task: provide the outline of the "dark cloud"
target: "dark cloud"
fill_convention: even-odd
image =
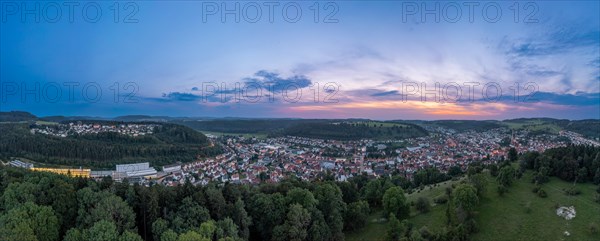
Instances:
[[[388,91],[382,92],[371,94],[371,96],[376,96],[374,97],[381,96],[398,95],[399,95],[399,92],[396,90],[391,90],[393,91]]]
[[[251,77],[245,78],[244,79],[246,85],[256,85],[265,89],[270,92],[276,92],[288,89],[299,88],[304,88],[310,86],[312,83],[312,81],[306,77],[302,75],[295,75],[291,77],[285,78],[281,77],[278,73],[260,70]]]
[[[164,92],[162,96],[164,100],[171,101],[194,101],[199,100],[203,97],[202,96],[193,94],[191,93],[175,92],[171,92],[167,94],[165,93]]]

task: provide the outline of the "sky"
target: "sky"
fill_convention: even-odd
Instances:
[[[0,111],[23,110],[40,116],[59,115],[96,116],[110,117],[133,114],[201,117],[314,118],[427,119],[504,119],[528,117],[546,117],[570,119],[600,118],[600,3],[596,1],[483,2],[435,1],[305,1],[285,2],[219,1],[61,2],[20,2],[2,1],[0,31]]]

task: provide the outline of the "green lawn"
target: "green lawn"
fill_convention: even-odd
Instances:
[[[534,185],[530,182],[532,173],[527,171],[521,179],[515,181],[504,196],[500,197],[496,192],[496,181],[486,173],[488,179],[487,192],[481,201],[475,217],[479,231],[471,235],[471,240],[491,241],[496,240],[502,241],[523,240],[531,241],[542,240],[577,240],[585,241],[600,240],[600,234],[592,234],[589,230],[589,225],[593,222],[600,226],[600,204],[593,202],[596,186],[592,184],[576,184],[582,193],[577,196],[566,196],[561,190],[572,185],[557,178],[551,178],[550,182],[542,186],[549,196],[545,198],[539,197],[531,191]],[[459,181],[447,181],[431,188],[425,186],[424,190],[407,195],[408,201],[415,201],[422,196],[428,198],[433,206],[429,213],[420,213],[411,206],[411,216],[410,221],[418,229],[426,225],[431,232],[439,232],[445,225],[445,205],[437,205],[433,204],[433,198],[444,193],[445,188]],[[352,241],[367,240],[384,240],[387,228],[387,223],[378,219],[382,217],[381,210],[372,214],[366,227],[356,232],[347,233],[346,240]],[[575,218],[568,221],[556,215],[555,208],[557,204],[575,207],[577,213]],[[563,231],[569,231],[572,235],[568,237],[563,235]],[[526,206],[530,206],[530,210],[528,212]]]

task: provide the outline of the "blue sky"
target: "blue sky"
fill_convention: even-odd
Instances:
[[[68,6],[39,1],[38,12],[23,15],[23,9],[35,9],[36,2],[15,3],[3,1],[0,44],[1,110],[26,110],[38,115],[74,115],[115,116],[129,114],[196,116],[409,119],[500,119],[520,117],[550,117],[576,119],[600,118],[600,4],[596,1],[569,1],[519,2],[517,7],[514,2],[482,2],[473,7],[471,19],[468,2],[358,1],[319,2],[311,1],[281,2],[273,8],[273,22],[269,20],[268,2],[213,2],[167,1],[135,2],[133,6],[119,1],[119,16],[115,24],[114,2],[97,2],[92,6],[84,2],[74,7],[73,22],[69,20]],[[294,20],[296,6],[303,12],[296,22],[285,21],[284,5],[289,19]],[[235,9],[239,3],[238,13],[221,16],[224,8]],[[434,99],[456,95],[456,85],[461,87],[461,98]],[[253,22],[258,5],[262,14]],[[314,10],[318,3],[319,13],[316,23]],[[102,10],[102,15],[96,15],[94,6]],[[56,6],[60,7],[62,15],[56,15]],[[467,86],[474,86],[471,97]],[[495,14],[498,7],[503,13]]]

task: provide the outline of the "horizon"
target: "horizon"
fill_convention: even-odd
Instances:
[[[551,118],[577,120],[600,118],[600,1],[507,2],[389,2],[385,1],[365,2],[281,2],[271,6],[265,2],[136,2],[126,3],[92,2],[80,3],[72,8],[52,2],[21,2],[2,2],[0,70],[0,102],[2,111],[23,110],[41,116],[121,116],[125,115],[230,117],[237,118],[268,118],[408,120],[500,120],[520,118]]]
[[[571,119],[567,118],[539,117],[525,117],[502,119],[373,119],[356,117],[358,118],[313,118],[291,117],[250,117],[228,116],[219,117],[205,116],[179,116],[157,115],[134,114],[111,116],[93,116],[71,115],[37,115],[31,112],[20,110],[9,110],[7,111],[0,111],[0,113],[19,112],[23,112],[31,114],[38,118],[61,117],[72,117],[93,118],[100,118],[112,120],[119,118],[126,117],[138,116],[156,118],[164,117],[169,118],[195,118],[202,119],[202,118],[213,119],[284,119],[325,120],[362,120],[387,121],[500,121],[500,122],[504,121],[522,119],[543,119],[564,120],[573,121],[596,120],[600,120],[600,118]],[[92,120],[96,119],[89,119]]]

